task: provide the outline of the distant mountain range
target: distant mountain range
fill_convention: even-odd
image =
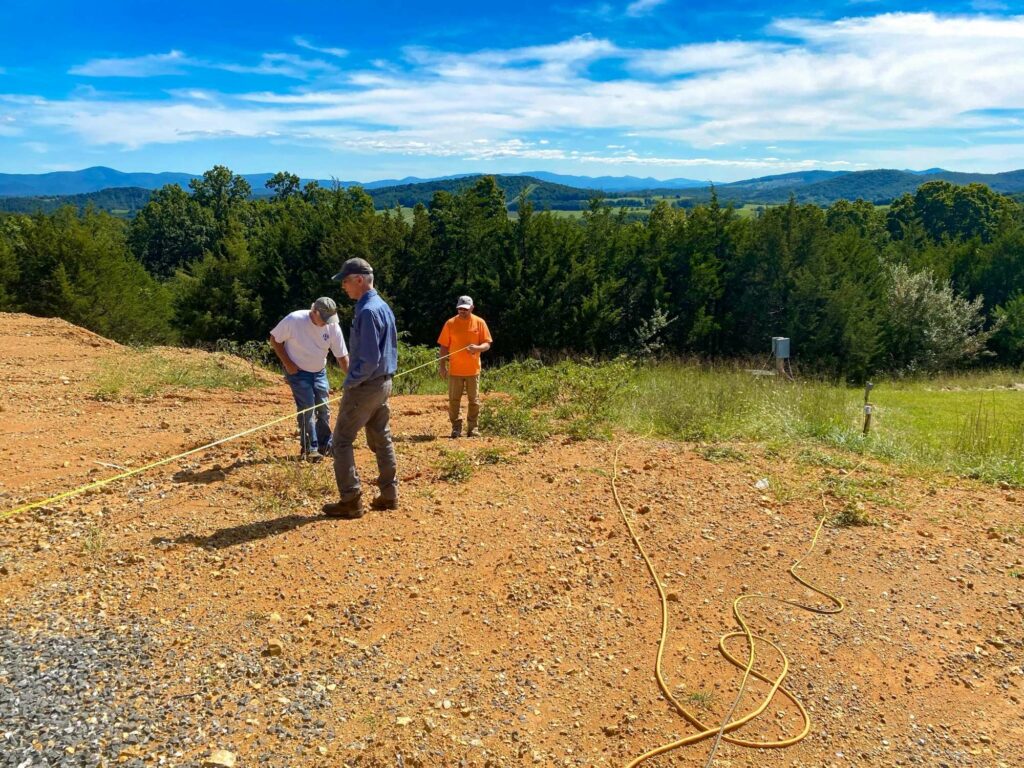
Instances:
[[[720,199],[728,201],[769,204],[785,203],[792,195],[797,202],[828,205],[839,199],[854,200],[860,198],[879,204],[885,204],[906,193],[912,193],[921,185],[929,181],[942,180],[961,185],[981,183],[1000,193],[1013,194],[1024,192],[1024,169],[995,174],[963,173],[937,169],[921,172],[882,169],[856,172],[837,172],[817,171],[771,176],[723,185],[717,188]]]
[[[150,173],[125,173],[106,167],[98,166],[76,171],[62,171],[39,174],[12,174],[0,173],[0,196],[46,196],[84,194],[112,188],[137,188],[155,190],[167,184],[177,184],[187,190],[190,181],[202,175],[172,172]],[[662,180],[629,176],[619,177],[604,176],[600,177],[575,176],[537,171],[506,175],[528,177],[566,186],[615,192],[657,188],[676,189],[706,187],[709,182],[682,178]],[[343,187],[359,185],[367,190],[455,180],[465,178],[474,178],[482,174],[458,174],[431,178],[407,177],[400,179],[385,179],[368,182],[322,179],[315,180],[322,186],[331,187],[336,183]],[[273,173],[242,175],[250,184],[255,195],[271,194],[265,185]],[[300,179],[303,185],[313,179]]]
[[[596,195],[603,195],[612,206],[647,207],[657,198],[666,198],[683,207],[707,201],[713,192],[725,203],[771,205],[784,203],[792,196],[797,202],[828,205],[840,199],[863,199],[883,205],[929,181],[944,180],[957,184],[982,183],[1001,194],[1024,194],[1024,169],[994,174],[952,172],[937,168],[925,170],[803,171],[714,185],[685,178],[659,180],[653,178],[572,176],[538,171],[529,173],[495,176],[512,208],[524,188],[536,209],[580,210]],[[167,184],[180,184],[184,189],[195,176],[182,173],[125,173],[97,166],[79,171],[41,174],[0,174],[0,211],[51,210],[66,203],[80,207],[90,204],[128,216],[144,204],[149,192]],[[317,180],[323,187],[360,185],[372,196],[378,209],[428,203],[436,191],[456,192],[473,184],[483,174],[466,174],[427,179],[412,177],[380,180],[368,183],[334,180]],[[265,185],[272,173],[246,175],[255,195],[270,194]]]
[[[154,190],[168,184],[177,184],[186,190],[192,178],[199,178],[203,175],[171,172],[151,173],[125,173],[106,167],[98,166],[76,171],[63,171],[40,174],[0,174],[0,196],[37,196],[70,195],[97,192],[104,189],[133,187],[150,190]],[[265,173],[245,176],[256,194],[270,194],[264,185],[275,174]],[[330,186],[333,181],[320,181],[321,185]],[[339,182],[345,187],[357,182]]]

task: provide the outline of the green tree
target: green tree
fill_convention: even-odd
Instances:
[[[265,187],[274,192],[274,199],[280,200],[300,194],[300,179],[297,175],[282,171],[275,174],[266,182]]]
[[[202,179],[191,179],[189,186],[197,203],[211,212],[216,222],[223,228],[241,208],[251,195],[251,187],[244,177],[233,174],[227,167],[218,165],[204,173]]]
[[[940,284],[928,271],[912,272],[903,264],[890,266],[887,276],[885,331],[890,364],[894,370],[907,372],[941,370],[975,361],[983,352],[991,332],[983,330],[984,320],[981,297],[969,300],[957,295],[949,284]]]
[[[167,185],[153,193],[150,199],[131,222],[128,237],[131,248],[137,259],[154,275],[160,278],[168,278],[179,268],[200,258],[210,246],[215,229],[213,216],[209,209],[203,207],[178,185]]]
[[[132,255],[127,245],[124,222],[107,214],[88,210],[80,216],[69,206],[48,216],[43,214],[17,218],[14,223],[19,235],[11,243],[17,270],[13,293],[20,310],[47,317],[60,317],[121,342],[158,342],[170,339],[172,334],[169,324],[170,308],[168,295]]]
[[[997,355],[999,362],[1006,364],[1024,365],[1024,290],[1010,297],[1003,305],[996,307],[993,314],[994,320],[993,326],[995,330],[991,344]]]

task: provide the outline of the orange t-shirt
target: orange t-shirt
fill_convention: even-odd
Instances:
[[[493,343],[486,321],[472,314],[464,319],[458,316],[451,318],[445,323],[437,343],[454,353],[449,359],[449,374],[455,376],[475,376],[481,372],[480,352],[471,353],[463,349],[470,344]]]

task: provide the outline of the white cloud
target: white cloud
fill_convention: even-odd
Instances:
[[[21,126],[39,124],[79,134],[87,143],[139,147],[151,143],[179,143],[206,137],[275,137],[281,141],[314,142],[352,150],[469,158],[592,159],[593,163],[651,165],[740,165],[750,168],[820,167],[827,161],[747,157],[746,142],[765,142],[780,155],[813,140],[865,147],[855,162],[866,162],[872,146],[890,145],[896,134],[909,146],[943,147],[956,132],[990,143],[1006,143],[994,133],[1018,128],[1024,100],[1024,16],[997,19],[984,16],[942,16],[926,14],[887,14],[834,21],[792,19],[775,22],[770,29],[785,38],[777,41],[725,41],[676,46],[661,51],[622,48],[611,40],[582,35],[556,44],[460,53],[409,47],[402,63],[377,62],[341,76],[333,64],[290,54],[265,54],[257,66],[198,62],[175,51],[163,55],[162,66],[214,67],[235,72],[280,75],[314,83],[298,89],[228,93],[197,87],[170,91],[171,102],[79,94],[64,100],[0,97]],[[655,156],[618,151],[626,137],[662,140]],[[622,61],[628,74],[603,81],[590,74],[593,63]],[[155,58],[90,61],[93,71],[116,71],[130,61],[158,70]],[[569,147],[575,136],[587,135],[591,144],[565,150],[529,140],[537,134],[557,138],[556,147]],[[613,142],[605,154],[591,158],[584,148]]]
[[[632,17],[637,17],[646,15],[650,13],[658,7],[664,4],[668,0],[635,0],[626,7],[626,15]]]
[[[648,72],[659,75],[671,75],[756,66],[766,61],[769,56],[780,52],[785,49],[779,44],[759,42],[754,43],[738,42],[715,42],[679,46],[666,50],[654,50],[644,51],[631,59],[632,67],[637,72]]]
[[[299,47],[316,52],[325,54],[341,58],[348,56],[349,51],[345,49],[336,47],[322,47],[314,45],[305,38],[301,36],[295,36],[292,41]]]
[[[294,54],[282,53],[263,53],[259,63],[254,65],[209,61],[190,57],[177,49],[165,54],[153,54],[131,58],[119,58],[97,59],[72,67],[69,74],[93,77],[120,77],[143,78],[172,75],[179,76],[189,74],[191,70],[216,69],[242,74],[273,75],[304,80],[318,74],[332,74],[338,71],[334,65],[319,59],[307,59]]]
[[[211,64],[207,66],[235,73],[284,76],[295,79],[306,79],[318,73],[335,73],[338,67],[319,59],[310,60],[293,54],[281,53],[267,53],[262,55],[259,65],[244,65],[229,63]]]
[[[196,62],[190,59],[182,51],[172,50],[165,54],[152,54],[130,58],[117,58],[93,59],[81,65],[74,66],[69,70],[69,74],[93,77],[148,77],[185,74],[189,66],[195,66]]]

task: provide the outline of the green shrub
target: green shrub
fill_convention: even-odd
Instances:
[[[398,353],[399,369],[394,380],[393,393],[397,395],[414,394],[436,394],[444,390],[445,385],[438,375],[437,351],[434,347],[408,344],[400,340],[398,344]]]
[[[461,483],[467,481],[472,475],[474,467],[472,459],[466,452],[459,450],[443,450],[438,465],[440,479],[452,483]]]
[[[544,440],[550,432],[549,421],[545,415],[532,412],[528,407],[507,401],[489,401],[482,405],[480,415],[480,426],[483,431],[494,436],[509,437],[538,442]]]

